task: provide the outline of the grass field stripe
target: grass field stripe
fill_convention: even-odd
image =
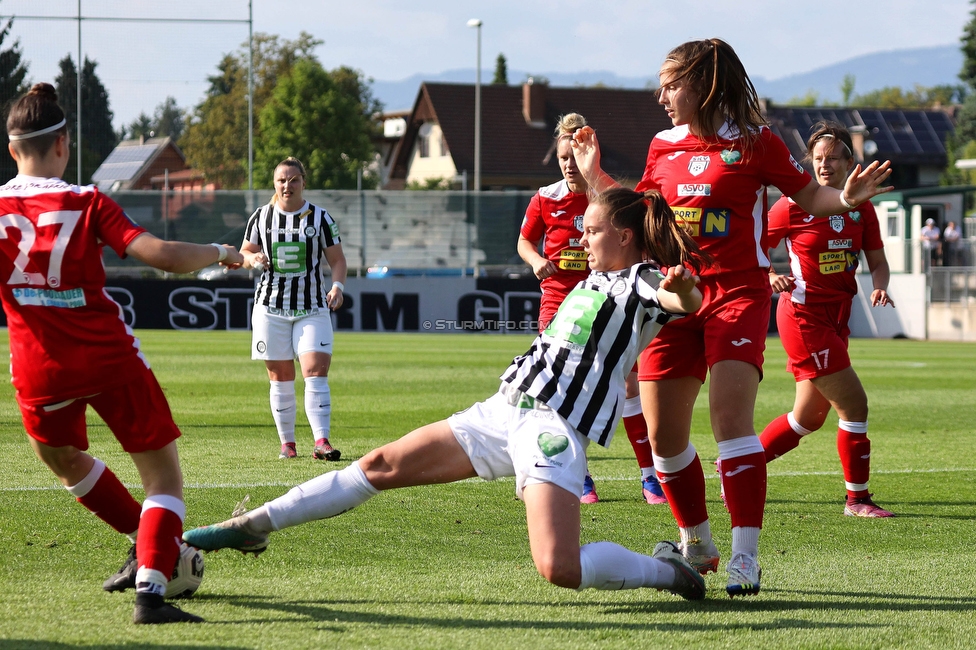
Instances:
[[[258,483],[184,483],[184,489],[241,489],[274,487],[293,488],[295,483],[275,482],[260,482]],[[931,468],[929,469],[894,470],[882,470],[872,471],[872,476],[885,475],[960,473],[976,473],[976,468]],[[781,473],[768,473],[768,477],[842,476],[842,472],[783,472]],[[22,486],[0,488],[0,492],[16,492],[62,490],[62,486]],[[594,480],[615,482],[633,481],[637,480],[637,476],[605,476],[594,474]],[[485,482],[480,477],[457,481],[458,483]],[[513,481],[515,477],[500,477],[497,482]],[[706,475],[705,479],[709,481],[718,479],[718,475]],[[127,489],[141,489],[141,485],[128,484]]]

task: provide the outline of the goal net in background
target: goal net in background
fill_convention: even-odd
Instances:
[[[174,98],[178,107],[188,112],[203,101],[210,84],[207,78],[218,74],[218,65],[225,55],[239,53],[247,45],[250,29],[249,0],[209,0],[205,2],[178,0],[162,3],[139,0],[0,0],[0,26],[13,17],[12,28],[0,48],[7,51],[17,42],[29,84],[45,81],[52,83],[61,72],[59,62],[69,56],[77,70],[79,66],[79,22],[81,59],[95,62],[95,74],[107,92],[113,130],[118,133],[143,114],[151,118],[168,97]],[[87,150],[112,150],[105,142],[82,143]],[[85,109],[87,101],[82,99],[82,135],[87,132]],[[73,168],[65,173],[72,181],[77,175]],[[0,98],[4,104],[12,98]]]

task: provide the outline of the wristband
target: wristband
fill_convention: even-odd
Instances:
[[[342,292],[344,293],[344,287],[343,283],[336,281],[332,284],[333,288],[337,288]]]
[[[227,249],[223,246],[217,243],[211,243],[210,245],[214,247],[218,250],[218,256],[217,261],[218,263],[224,261],[227,257]]]
[[[844,195],[843,189],[840,193],[840,200],[843,206],[848,210],[852,210],[855,206],[848,202]]]

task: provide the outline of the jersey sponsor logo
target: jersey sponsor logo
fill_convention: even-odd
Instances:
[[[703,173],[707,168],[711,158],[707,155],[698,155],[692,157],[688,166],[688,170],[692,175],[697,176]]]
[[[823,252],[818,255],[818,261],[820,272],[825,275],[843,272],[847,264],[847,253],[844,251],[836,251],[832,252]]]
[[[847,263],[845,269],[846,272],[854,272],[859,264],[858,256],[856,252],[850,251],[845,252]]]
[[[853,239],[832,239],[828,241],[828,248],[832,250],[841,249],[845,249],[849,248],[853,246]]]
[[[564,249],[559,252],[559,257],[557,265],[559,269],[579,271],[585,271],[587,267],[587,255],[585,251],[581,250],[568,249]]]
[[[677,189],[678,196],[710,196],[711,190],[711,184],[678,184]]]
[[[546,457],[551,459],[569,448],[570,442],[567,436],[562,434],[553,434],[549,432],[543,432],[538,436],[537,441],[539,448]]]
[[[840,233],[844,228],[844,219],[843,215],[833,215],[829,217],[829,225],[831,229],[838,233]]]
[[[800,173],[803,174],[805,170],[803,168],[795,159],[792,155],[791,155],[789,159],[794,168]]]
[[[558,217],[567,212],[564,210],[558,210],[556,211],[551,212],[551,216],[554,217]]]
[[[583,223],[584,215],[581,214],[573,217],[573,222],[574,226],[577,231],[582,232],[583,230]]]
[[[589,339],[595,320],[600,308],[609,298],[606,294],[588,289],[574,289],[563,301],[552,321],[544,333],[551,337],[582,348]]]
[[[685,227],[692,237],[723,237],[729,235],[730,223],[730,210],[723,208],[713,208],[679,207],[671,206],[677,221]]]
[[[673,160],[687,152],[683,151],[685,150],[681,150],[668,155],[667,158],[669,161],[673,161]]]
[[[299,242],[271,242],[271,253],[270,258],[275,271],[285,274],[300,274],[306,272],[306,242],[301,241]]]
[[[329,225],[330,233],[333,239],[338,238],[339,234],[339,229],[337,223],[333,223]]]
[[[721,159],[728,165],[736,164],[741,161],[742,157],[741,152],[732,150],[726,150],[721,151],[720,155]]]
[[[20,288],[12,288],[12,294],[16,301],[21,305],[66,308],[78,308],[86,305],[83,289],[79,288],[61,291],[46,289]]]
[[[569,246],[575,247],[579,247],[582,246],[580,238],[569,238],[568,242]]]
[[[861,219],[861,215],[860,211],[850,211],[848,214],[851,219],[854,223],[859,223]]]

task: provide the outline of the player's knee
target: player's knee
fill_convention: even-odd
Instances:
[[[581,571],[578,554],[574,563],[566,558],[551,555],[546,557],[536,558],[535,562],[537,570],[541,576],[551,583],[557,586],[572,589],[579,588],[581,581]]]

